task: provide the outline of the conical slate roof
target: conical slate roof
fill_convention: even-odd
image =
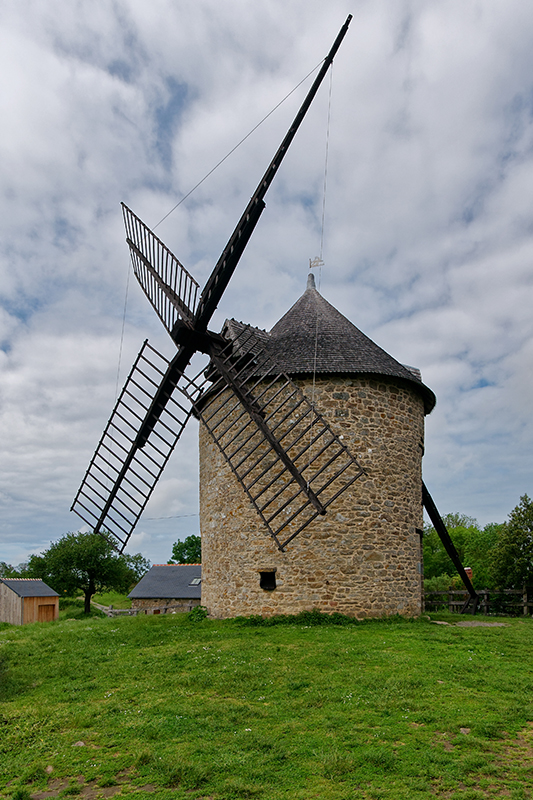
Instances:
[[[315,287],[314,276],[310,272],[306,291],[268,333],[256,329],[262,346],[267,346],[270,354],[280,370],[291,376],[314,374],[346,374],[390,377],[403,380],[415,386],[424,399],[426,414],[432,410],[436,401],[434,393],[422,383],[418,369],[405,367],[376,344],[322,297]],[[227,320],[223,332],[233,338],[242,324]]]

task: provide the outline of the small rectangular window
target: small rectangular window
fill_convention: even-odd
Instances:
[[[201,583],[201,579],[200,577],[196,577],[192,579],[189,585],[194,586],[198,585]]]
[[[275,571],[260,571],[260,588],[266,591],[273,591],[276,587],[276,575]]]

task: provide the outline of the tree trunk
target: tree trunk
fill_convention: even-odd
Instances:
[[[92,596],[96,593],[96,588],[93,580],[89,578],[89,583],[87,588],[84,592],[85,597],[84,604],[84,613],[89,614],[91,609],[90,604]]]

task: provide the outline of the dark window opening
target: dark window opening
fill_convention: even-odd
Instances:
[[[266,591],[273,591],[276,587],[276,575],[275,571],[260,571],[260,588]]]

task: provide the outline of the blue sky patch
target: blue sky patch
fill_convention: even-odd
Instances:
[[[167,93],[166,102],[156,107],[154,114],[155,120],[156,147],[164,167],[170,169],[172,165],[172,145],[174,136],[178,127],[180,118],[187,102],[189,91],[187,84],[176,81],[173,77],[168,77],[165,82]]]

